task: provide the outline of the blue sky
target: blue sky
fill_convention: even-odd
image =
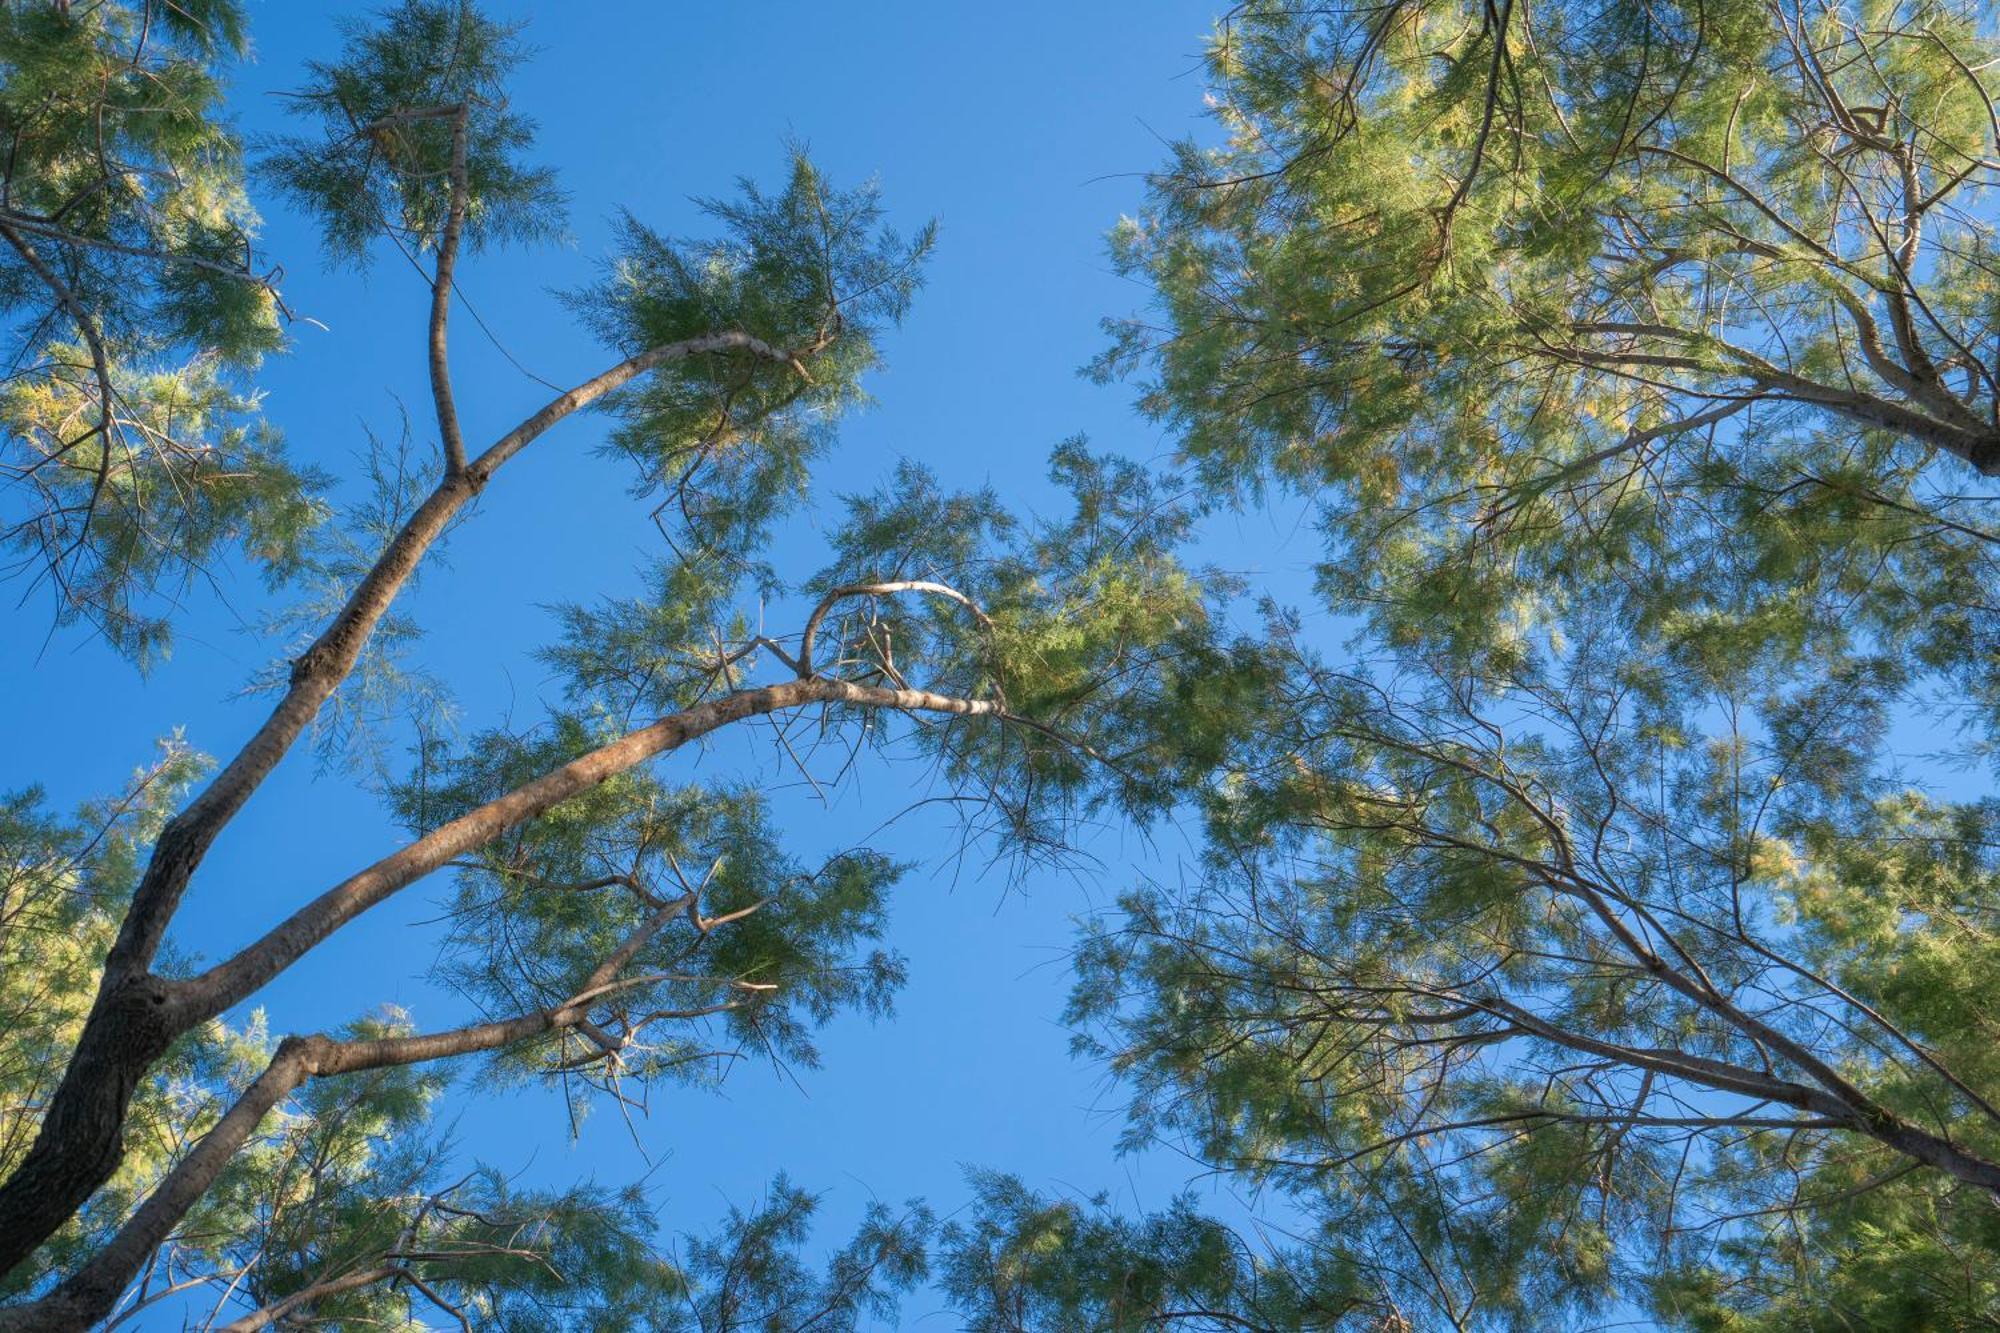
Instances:
[[[1098,447],[1164,462],[1172,444],[1130,412],[1128,389],[1092,387],[1075,372],[1103,343],[1097,320],[1141,305],[1146,294],[1108,272],[1101,240],[1172,139],[1203,130],[1199,49],[1214,12],[1212,0],[1125,0],[1085,5],[813,4],[508,4],[540,51],[516,82],[516,105],[541,122],[541,159],[558,165],[573,198],[571,246],[474,256],[460,272],[467,299],[515,360],[546,379],[571,383],[607,359],[549,293],[587,281],[620,206],[665,233],[702,230],[688,196],[726,193],[736,175],[777,179],[787,139],[802,139],[839,183],[877,175],[899,226],[940,219],[940,247],[909,324],[889,340],[875,408],[851,421],[819,476],[820,499],[881,484],[903,457],[923,460],[954,486],[990,484],[1023,509],[1054,503],[1042,463],[1057,440],[1084,431]],[[783,1169],[827,1198],[829,1241],[870,1195],[957,1204],[962,1163],[1004,1168],[1050,1190],[1111,1193],[1125,1207],[1162,1205],[1194,1171],[1169,1153],[1119,1160],[1120,1097],[1095,1066],[1070,1060],[1059,1021],[1073,921],[1141,874],[1168,874],[1189,845],[1173,830],[1102,830],[1089,846],[1102,864],[1089,875],[1008,878],[951,860],[956,828],[918,812],[872,841],[919,864],[898,898],[892,942],[911,959],[894,1021],[841,1020],[824,1037],[825,1068],[789,1078],[744,1065],[720,1095],[662,1088],[638,1137],[659,1166],[652,1179],[671,1225],[701,1227]],[[551,635],[546,605],[626,592],[656,539],[620,468],[591,456],[604,422],[571,422],[507,469],[411,601],[430,633],[423,661],[452,684],[466,729],[534,721],[558,687],[529,654]],[[144,678],[75,632],[45,642],[47,606],[31,598],[0,641],[0,729],[10,742],[0,787],[42,781],[62,804],[113,788],[175,726],[202,750],[227,755],[261,716],[261,704],[232,698],[273,649],[243,628],[264,604],[253,581],[225,578],[220,593],[190,599],[173,660]],[[392,253],[363,278],[321,269],[310,232],[272,206],[263,248],[287,265],[290,302],[327,327],[298,326],[293,353],[268,367],[266,408],[301,457],[350,474],[367,425],[393,434],[399,396],[422,422],[424,287]],[[182,912],[176,940],[213,958],[252,938],[286,909],[394,845],[398,834],[365,792],[299,754],[287,763],[221,841]],[[426,983],[439,883],[380,909],[272,986],[265,999],[274,1031],[312,1030],[394,1002],[430,1026],[461,1012]],[[551,1098],[481,1095],[460,1103],[463,1152],[546,1181],[587,1175],[618,1183],[648,1169],[618,1117],[600,1114],[575,1142]],[[275,128],[302,59],[335,50],[334,18],[360,6],[252,2],[256,62],[239,72],[235,102],[246,131]],[[909,803],[917,766],[874,765],[827,810],[794,789],[780,800],[801,857],[832,852]],[[469,442],[491,438],[547,397],[463,317],[455,320],[455,378]],[[1296,524],[1261,516],[1219,525],[1210,550],[1267,586],[1298,587],[1317,543]],[[729,738],[667,771],[784,779],[765,745]],[[780,571],[804,575],[820,562],[818,525],[804,515],[772,552]],[[51,683],[94,704],[80,745],[75,710],[47,706]],[[906,1311],[906,1324],[951,1326],[927,1296]]]

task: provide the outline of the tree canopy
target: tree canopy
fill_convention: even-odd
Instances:
[[[815,512],[807,502],[919,290],[936,229],[897,229],[876,185],[840,186],[797,149],[780,178],[702,200],[699,238],[624,212],[594,278],[562,298],[603,367],[482,442],[462,427],[452,377],[460,265],[564,235],[566,195],[509,91],[527,39],[465,0],[408,0],[353,24],[287,99],[296,130],[244,148],[224,118],[223,75],[247,39],[233,0],[0,6],[0,112],[14,144],[0,201],[0,285],[17,371],[0,392],[9,548],[56,616],[143,665],[168,650],[175,596],[223,560],[266,577],[285,655],[255,683],[271,712],[235,754],[210,759],[175,732],[123,790],[65,814],[31,783],[0,808],[0,1330],[140,1322],[200,1295],[214,1325],[847,1330],[889,1320],[921,1288],[976,1330],[1506,1330],[1633,1324],[1705,1330],[1987,1327],[2000,1319],[1999,801],[2000,653],[2000,250],[2000,30],[1973,0],[1404,0],[1332,9],[1247,0],[1220,17],[1206,52],[1212,132],[1174,147],[1110,251],[1151,300],[1109,320],[1097,378],[1137,383],[1139,415],[1173,442],[1167,468],[1067,441],[1049,461],[1056,511],[1031,514],[1005,486],[956,491],[918,463]],[[940,778],[966,837],[1017,865],[1069,864],[1083,827],[1175,827],[1194,851],[1083,922],[1068,1022],[1124,1100],[1129,1149],[1169,1148],[1250,1200],[1245,1222],[1191,1192],[1137,1215],[980,1163],[958,1201],[872,1203],[845,1239],[817,1238],[803,1169],[712,1222],[661,1214],[643,1187],[530,1188],[455,1149],[442,1126],[465,1083],[557,1088],[572,1111],[642,1106],[652,1087],[713,1085],[746,1049],[809,1069],[842,1014],[888,1015],[905,974],[892,905],[909,863],[867,842],[807,857],[764,788],[691,772],[681,751],[754,724],[817,786],[900,759]],[[436,726],[447,698],[404,594],[522,453],[559,449],[588,410],[661,540],[630,591],[588,589],[555,611],[546,715]],[[295,315],[256,240],[255,197],[310,218],[340,272],[390,257],[425,283],[428,414],[343,477],[292,460],[256,386]],[[285,885],[257,939],[223,957],[182,956],[168,930],[230,824],[299,745],[364,763],[405,841],[333,884]],[[291,1031],[265,989],[368,911],[423,885],[442,894],[433,978],[462,1005],[455,1021],[370,1006],[328,1031]],[[1324,544],[1303,601],[1207,563],[1215,523],[1282,504],[1306,507]]]
[[[1415,1327],[1540,1327],[1643,1311],[1685,1328],[1972,1327],[1995,1317],[1992,1216],[2000,1153],[1990,1026],[1993,802],[1966,778],[1990,764],[1993,552],[1992,14],[1954,4],[1435,4],[1418,1],[1337,12],[1248,3],[1221,22],[1209,51],[1220,144],[1184,146],[1115,241],[1120,262],[1157,292],[1157,313],[1119,322],[1101,371],[1142,377],[1142,403],[1225,496],[1289,489],[1310,499],[1327,539],[1318,592],[1355,637],[1335,646],[1274,609],[1267,642],[1287,664],[1287,684],[1204,799],[1211,851],[1198,884],[1140,889],[1088,945],[1075,1011],[1135,1090],[1134,1134],[1179,1136],[1210,1162],[1279,1190],[1314,1220],[1312,1247],[1350,1255]]]

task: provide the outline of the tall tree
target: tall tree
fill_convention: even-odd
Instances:
[[[1104,805],[1156,809],[1181,781],[1172,721],[1209,678],[1209,594],[1171,555],[1183,527],[1116,466],[1066,448],[1056,470],[1078,501],[1070,519],[1018,524],[988,495],[948,495],[916,468],[881,495],[853,498],[825,568],[783,579],[759,559],[918,287],[931,229],[904,240],[885,228],[874,190],[838,190],[801,156],[778,187],[706,204],[715,238],[680,241],[627,217],[600,281],[570,298],[609,363],[488,442],[466,438],[454,398],[450,332],[460,265],[487,245],[539,239],[560,226],[561,197],[504,85],[522,52],[515,33],[462,0],[405,0],[349,35],[292,99],[307,128],[270,149],[260,170],[277,197],[320,221],[331,258],[355,265],[396,246],[424,275],[434,450],[379,452],[359,503],[337,513],[319,478],[287,465],[247,377],[280,330],[274,271],[253,263],[238,150],[216,120],[220,64],[243,40],[234,3],[54,2],[0,8],[9,154],[6,292],[27,373],[5,399],[18,544],[58,590],[62,618],[86,617],[135,657],[165,642],[149,594],[238,549],[288,584],[318,632],[270,680],[271,712],[238,753],[210,767],[178,744],[120,800],[64,822],[27,794],[6,808],[0,996],[31,1020],[0,1035],[0,1188],[0,1329],[65,1328],[128,1315],[198,1284],[245,1306],[240,1327],[437,1314],[514,1326],[683,1326],[659,1302],[678,1293],[697,1328],[741,1328],[763,1309],[813,1304],[817,1328],[843,1328],[921,1273],[920,1219],[873,1218],[823,1281],[785,1257],[809,1202],[787,1186],[666,1278],[647,1268],[645,1209],[627,1196],[523,1195],[484,1169],[455,1183],[422,1132],[441,1060],[486,1055],[491,1073],[618,1099],[648,1080],[707,1077],[720,1053],[750,1043],[809,1061],[814,1029],[840,1010],[888,1005],[902,968],[878,943],[899,863],[860,847],[813,866],[791,858],[758,791],[673,781],[654,763],[720,729],[762,718],[830,747],[914,749],[1027,855],[1059,848],[1068,821]],[[568,690],[542,726],[420,740],[416,773],[387,789],[410,840],[334,885],[293,885],[259,939],[200,968],[175,953],[168,934],[210,851],[301,739],[363,698],[418,682],[397,659],[416,629],[395,607],[441,539],[523,453],[593,406],[613,414],[610,450],[633,463],[669,543],[640,596],[566,608],[548,658]],[[362,914],[444,870],[458,875],[439,967],[475,1008],[462,1025],[423,1030],[397,1014],[285,1037],[220,1022]],[[736,609],[750,589],[804,594],[790,633],[761,633]]]
[[[1116,251],[1158,293],[1157,316],[1123,323],[1102,370],[1145,375],[1144,400],[1210,482],[1248,496],[1275,484],[1309,496],[1327,532],[1322,603],[1357,635],[1344,663],[1286,613],[1271,621],[1288,680],[1206,801],[1212,854],[1197,883],[1143,889],[1087,944],[1076,1011],[1136,1090],[1136,1134],[1171,1134],[1298,1203],[1314,1246],[1388,1277],[1384,1296],[1419,1327],[1534,1327],[1635,1301],[1686,1327],[1969,1327],[1999,1318],[2000,1069],[1993,1065],[1994,802],[1980,789],[1995,734],[1996,295],[1991,191],[2000,162],[1990,10],[1949,3],[1407,1],[1344,10],[1246,3],[1219,25],[1210,56],[1221,144],[1181,148]]]

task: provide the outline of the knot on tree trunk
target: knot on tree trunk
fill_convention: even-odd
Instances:
[[[333,1043],[322,1034],[308,1035],[288,1035],[279,1044],[271,1060],[271,1068],[295,1067],[306,1079],[321,1074],[323,1061],[332,1048]]]
[[[148,1061],[163,1053],[182,1030],[181,1016],[177,1011],[172,983],[149,973],[121,982],[101,999],[99,1020],[109,1028],[112,1040],[122,1049],[149,1051]]]
[[[322,641],[316,643],[293,662],[289,675],[289,683],[295,686],[323,672],[331,660],[333,655],[329,645]]]

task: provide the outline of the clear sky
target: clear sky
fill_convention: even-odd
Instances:
[[[571,383],[606,361],[549,293],[587,281],[620,206],[664,232],[701,231],[688,196],[727,193],[736,175],[777,179],[787,138],[804,139],[837,183],[878,175],[899,225],[943,224],[928,286],[871,387],[880,405],[852,421],[819,475],[820,496],[875,488],[903,457],[924,460],[955,486],[990,483],[1023,508],[1052,502],[1042,462],[1058,439],[1086,431],[1098,447],[1162,461],[1172,445],[1130,412],[1128,389],[1092,387],[1075,372],[1103,343],[1097,320],[1138,306],[1145,294],[1109,273],[1101,241],[1172,139],[1203,129],[1199,52],[1214,0],[1028,4],[597,1],[496,6],[526,19],[539,53],[517,81],[516,104],[541,123],[541,152],[573,194],[572,246],[476,256],[460,271],[465,295],[510,354],[540,377]],[[826,1191],[829,1240],[869,1197],[926,1196],[944,1212],[962,1199],[961,1165],[1007,1168],[1045,1189],[1112,1192],[1123,1207],[1160,1206],[1194,1173],[1169,1153],[1119,1160],[1120,1096],[1096,1067],[1071,1061],[1060,1022],[1072,922],[1141,873],[1167,874],[1190,847],[1170,828],[1146,841],[1114,827],[1091,841],[1102,865],[1084,876],[1008,878],[950,860],[956,828],[921,810],[870,841],[920,864],[897,900],[892,942],[911,962],[894,1021],[839,1020],[824,1036],[825,1069],[784,1076],[763,1065],[741,1066],[721,1094],[662,1088],[639,1134],[669,1224],[700,1227],[784,1168],[801,1184]],[[569,423],[508,469],[412,600],[431,633],[424,662],[452,683],[466,728],[535,721],[557,686],[529,654],[551,636],[547,605],[628,591],[654,537],[619,468],[591,457],[603,420]],[[0,647],[0,787],[42,781],[61,804],[115,787],[174,726],[205,751],[228,755],[263,708],[232,697],[272,650],[241,627],[263,604],[253,583],[224,575],[220,595],[191,598],[173,659],[145,679],[75,632],[46,641],[47,605],[13,608]],[[365,279],[321,269],[309,231],[272,206],[264,248],[287,265],[290,302],[327,328],[297,327],[293,353],[269,366],[267,410],[301,457],[349,474],[366,424],[393,434],[399,395],[424,422],[423,286],[390,254]],[[250,939],[289,907],[394,845],[399,833],[351,782],[295,755],[211,855],[175,933],[182,947],[214,958]],[[431,1027],[460,1018],[461,1008],[426,982],[440,882],[377,910],[267,991],[274,1032],[330,1026],[390,1001]],[[574,1142],[552,1098],[484,1095],[458,1100],[463,1153],[546,1181],[588,1175],[616,1184],[648,1169],[623,1124],[600,1114]],[[334,18],[360,6],[268,1],[251,4],[257,60],[239,74],[236,103],[246,131],[275,127],[302,59],[335,49]],[[836,851],[910,802],[918,767],[876,764],[828,810],[794,789],[781,802],[802,858]],[[455,320],[455,378],[469,442],[492,437],[547,397],[463,317]],[[1295,586],[1315,547],[1310,533],[1261,517],[1218,529],[1211,548],[1267,585]],[[667,771],[782,778],[767,749],[728,739]],[[782,572],[807,574],[822,556],[810,515],[793,524],[773,555]],[[47,707],[52,682],[92,703],[80,737],[76,709]],[[950,1326],[933,1297],[906,1310],[906,1324]]]

